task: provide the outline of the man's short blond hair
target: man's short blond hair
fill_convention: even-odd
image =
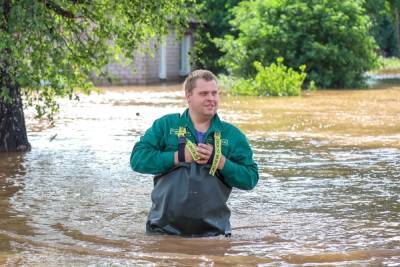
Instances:
[[[192,72],[187,76],[184,82],[183,87],[185,91],[185,93],[191,93],[192,91],[196,86],[196,81],[200,79],[202,79],[206,81],[215,81],[217,84],[217,79],[216,77],[211,71],[199,69]]]

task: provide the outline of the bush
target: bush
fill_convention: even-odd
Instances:
[[[396,57],[390,57],[386,58],[384,57],[380,57],[379,60],[379,68],[385,70],[393,70],[400,69],[400,59]]]
[[[291,68],[286,67],[283,63],[284,59],[280,57],[276,62],[265,68],[261,63],[257,61],[253,63],[257,72],[256,77],[247,79],[241,78],[236,79],[231,86],[230,93],[236,95],[246,95],[269,96],[296,96],[300,95],[302,86],[306,76],[305,70],[306,66],[304,65],[300,66],[298,72]]]
[[[218,41],[219,47],[227,54],[220,60],[233,76],[248,78],[254,76],[257,71],[253,62],[258,61],[267,66],[279,57],[285,58],[286,65],[293,68],[307,64],[308,82],[314,80],[318,87],[328,88],[347,88],[364,86],[365,77],[364,73],[375,66],[377,58],[375,51],[376,44],[369,32],[370,22],[362,6],[363,1],[359,0],[254,0],[241,2],[233,11],[235,18],[231,21],[232,25],[238,32],[237,37],[228,35]]]

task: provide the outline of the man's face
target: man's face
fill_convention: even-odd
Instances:
[[[196,85],[191,92],[186,94],[186,98],[188,102],[189,108],[192,113],[201,117],[207,117],[211,118],[216,114],[218,106],[219,98],[218,86],[215,81],[206,81],[202,79],[198,79],[196,82]]]

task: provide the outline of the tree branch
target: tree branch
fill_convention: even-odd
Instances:
[[[3,18],[0,17],[0,25],[4,32],[8,32],[8,26],[10,13],[11,7],[11,1],[9,0],[4,0],[2,4]]]
[[[70,11],[67,10],[63,8],[59,5],[53,2],[54,1],[44,0],[39,0],[44,3],[47,8],[50,9],[59,15],[63,17],[74,19],[79,17],[75,15],[75,14]]]

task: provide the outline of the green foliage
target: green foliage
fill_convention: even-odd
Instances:
[[[316,85],[315,81],[310,81],[309,85],[308,86],[308,90],[311,91],[316,91],[318,89]]]
[[[398,73],[400,70],[400,59],[396,57],[384,58],[386,57],[379,57],[378,64],[375,69],[369,72],[372,73]]]
[[[372,24],[370,31],[370,33],[374,38],[379,47],[379,53],[384,56],[388,57],[392,56],[399,55],[396,40],[394,23],[392,13],[388,4],[387,0],[365,0],[364,6]]]
[[[242,0],[197,0],[198,6],[197,12],[199,21],[198,28],[195,33],[195,45],[193,53],[194,64],[198,67],[210,70],[216,73],[225,72],[224,67],[217,61],[223,54],[221,50],[216,45],[213,38],[221,38],[227,34],[235,34],[232,30],[232,28],[229,22],[233,17],[231,10],[231,8],[237,5]]]
[[[231,87],[230,93],[236,95],[278,96],[296,96],[300,95],[302,86],[307,75],[305,74],[306,65],[299,66],[299,73],[293,69],[288,67],[283,64],[284,59],[280,57],[276,62],[265,68],[260,62],[254,62],[254,66],[257,72],[255,78],[243,79],[245,78],[240,78],[235,81]]]
[[[386,69],[400,69],[400,59],[396,57],[385,58],[383,57],[379,57],[379,60],[381,68]]]
[[[120,1],[108,0],[74,1],[52,0],[41,1],[29,0],[2,0],[3,4],[0,8],[0,72],[7,75],[11,81],[0,80],[1,95],[5,95],[6,86],[15,85],[21,88],[28,104],[35,104],[39,115],[57,111],[56,96],[75,98],[77,89],[87,92],[93,87],[88,77],[93,73],[100,74],[104,66],[119,54],[123,55],[128,58],[133,58],[135,50],[143,48],[143,44],[151,37],[159,37],[166,33],[169,26],[180,28],[186,25],[188,16],[187,1],[181,0],[161,0],[157,1],[125,0]]]
[[[394,36],[396,37],[397,51],[397,56],[400,52],[400,1],[398,0],[385,0],[385,3],[388,11],[391,16],[392,20],[392,24],[394,29]]]
[[[253,1],[243,1],[233,10],[235,17],[231,22],[233,27],[239,31],[238,37],[228,36],[218,41],[218,45],[226,53],[221,61],[234,76],[249,77],[256,74],[256,69],[252,62],[259,61],[264,65],[270,65],[275,58],[283,57],[290,68],[307,64],[308,82],[314,80],[318,87],[350,88],[363,86],[365,80],[364,73],[376,64],[377,57],[375,53],[376,45],[373,39],[369,34],[370,21],[362,6],[362,1],[354,0],[272,0],[268,1],[257,0]]]

